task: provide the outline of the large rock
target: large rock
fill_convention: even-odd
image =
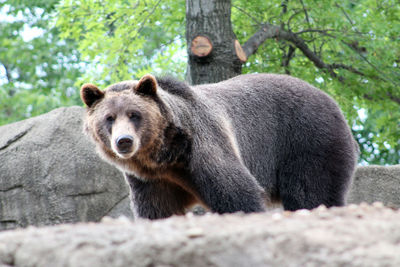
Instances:
[[[363,202],[372,203],[376,201],[382,202],[386,205],[391,207],[400,208],[400,165],[388,166],[371,166],[358,167],[353,180],[353,184],[348,197],[348,203],[359,203]]]
[[[359,206],[352,205],[348,207],[327,209],[322,207],[310,212],[305,210],[294,212],[265,213],[248,215],[207,215],[199,217],[187,216],[176,217],[152,222],[139,220],[134,223],[127,220],[105,220],[101,223],[62,225],[38,229],[33,227],[0,233],[0,265],[13,266],[94,266],[99,267],[114,266],[251,266],[400,266],[400,212],[378,205],[374,207],[365,205]]]
[[[100,160],[96,154],[94,146],[82,132],[82,122],[83,108],[78,107],[56,109],[44,115],[0,127],[0,230],[31,225],[47,225],[67,222],[88,221],[99,221],[104,215],[113,215],[117,216],[123,214],[130,216],[128,193],[127,187],[120,172],[115,168]]]

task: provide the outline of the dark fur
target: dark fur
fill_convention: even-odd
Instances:
[[[220,83],[190,87],[184,83],[170,79],[158,79],[158,88],[156,93],[148,88],[152,83],[146,81],[141,83],[143,95],[134,99],[143,107],[158,108],[162,118],[160,124],[150,129],[148,124],[144,123],[140,131],[148,134],[156,132],[156,137],[149,137],[148,147],[126,160],[119,159],[110,149],[108,143],[94,138],[98,148],[105,158],[124,171],[131,189],[134,211],[139,216],[153,219],[166,217],[175,214],[182,214],[187,206],[199,202],[216,212],[221,213],[240,211],[249,212],[264,211],[264,202],[281,201],[286,210],[311,209],[321,204],[328,206],[341,206],[345,204],[345,197],[349,187],[357,159],[357,147],[340,109],[329,96],[301,80],[286,75],[253,74],[255,75],[242,75]],[[103,130],[90,127],[97,118],[95,109],[101,110],[102,100],[88,111],[86,127],[91,136],[95,136],[94,132]],[[117,91],[135,88],[137,81],[112,85],[107,91]],[[97,102],[92,99],[83,100],[89,103]],[[88,96],[100,95],[95,92]]]
[[[188,100],[193,99],[193,96],[192,91],[188,85],[186,83],[167,76],[168,77],[157,77],[157,81],[159,86],[165,90],[170,93],[184,98]]]

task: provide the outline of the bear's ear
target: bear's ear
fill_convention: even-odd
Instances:
[[[84,84],[81,88],[80,95],[83,102],[90,108],[96,101],[101,100],[104,96],[104,92],[97,88],[95,85],[88,83],[89,84]]]
[[[157,83],[156,79],[153,75],[149,74],[146,74],[140,79],[138,83],[134,89],[135,92],[142,94],[151,96],[155,96],[157,91]]]

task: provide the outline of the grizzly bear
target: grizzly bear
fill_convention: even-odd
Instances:
[[[138,81],[126,81],[114,84],[102,91],[92,84],[84,84],[81,89],[81,97],[87,108],[84,128],[94,142],[100,155],[123,172],[130,187],[133,212],[136,216],[152,219],[163,218],[176,214],[182,214],[192,205],[198,203],[217,213],[247,212],[261,212],[271,204],[280,203],[285,210],[311,209],[323,204],[328,207],[344,205],[346,196],[358,157],[358,149],[345,119],[336,103],[325,93],[303,81],[286,75],[260,74],[241,75],[219,83],[190,86],[183,82],[170,78],[156,78],[148,73]]]

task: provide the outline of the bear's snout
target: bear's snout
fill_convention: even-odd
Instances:
[[[116,146],[118,150],[118,153],[123,153],[123,154],[132,152],[133,142],[133,137],[130,135],[122,135],[118,137],[116,141]]]

